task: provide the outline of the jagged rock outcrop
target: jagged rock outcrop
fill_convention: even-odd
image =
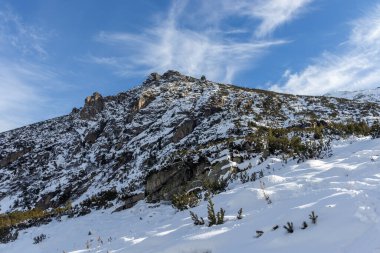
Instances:
[[[102,95],[97,92],[94,92],[93,95],[89,96],[85,99],[85,103],[84,106],[80,112],[80,115],[81,119],[91,119],[93,118],[99,113],[103,110],[104,106],[104,100],[102,96]],[[73,110],[73,113],[75,113],[75,110]]]

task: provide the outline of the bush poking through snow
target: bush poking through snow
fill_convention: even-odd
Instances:
[[[256,233],[256,238],[262,237],[261,236],[265,233],[263,231],[259,230],[257,230]]]
[[[217,213],[216,218],[217,216],[217,220],[216,224],[219,225],[224,223],[224,219],[225,211],[223,208],[220,208],[220,211]]]
[[[190,215],[192,220],[193,220],[194,225],[204,225],[205,223],[202,217],[198,218],[198,217],[194,212],[190,211]]]
[[[197,194],[193,192],[189,192],[191,193],[177,194],[175,194],[172,199],[172,203],[173,207],[174,207],[180,211],[197,206],[199,201],[199,198]]]
[[[243,218],[242,213],[243,211],[241,207],[238,212],[237,219],[239,220]]]
[[[9,227],[5,227],[1,228],[0,226],[0,244],[4,243],[4,244],[9,242],[14,241],[18,238],[18,231],[13,229]]]
[[[311,220],[313,224],[316,224],[318,216],[317,214],[316,216],[313,210],[309,216],[310,221]]]
[[[214,204],[210,198],[208,201],[207,211],[208,209],[208,216],[209,226],[215,225],[216,223],[216,218],[214,208]]]
[[[288,233],[293,233],[294,231],[294,227],[292,222],[287,222],[287,225],[282,226],[287,230]]]
[[[303,223],[301,229],[303,229],[303,230],[307,228],[308,227],[308,223],[307,225],[306,221],[303,221]]]
[[[214,204],[210,198],[208,201],[207,211],[208,209],[208,222],[209,220],[208,226],[210,227],[214,225],[219,225],[224,223],[224,219],[225,211],[223,208],[220,208],[220,211],[215,214],[214,208]]]
[[[274,231],[278,229],[279,227],[280,226],[276,225],[271,229]]]
[[[269,196],[266,192],[265,190],[265,186],[264,182],[260,181],[260,187],[262,191],[264,197],[267,203],[267,204],[271,204],[272,202]]]
[[[44,234],[40,234],[40,235],[33,238],[33,242],[34,240],[33,244],[37,244],[41,242],[46,239],[46,235]]]
[[[213,194],[217,194],[221,192],[225,191],[225,190],[228,185],[228,184],[227,180],[220,180],[214,181],[207,179],[203,181],[202,185],[203,189]]]
[[[242,172],[240,174],[240,180],[242,184],[244,184],[250,181],[250,177],[246,171]]]

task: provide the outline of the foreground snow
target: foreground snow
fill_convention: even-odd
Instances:
[[[50,224],[21,232],[17,241],[4,245],[0,245],[0,252],[15,253],[23,252],[34,253],[42,253],[65,252],[69,253],[92,252],[132,252],[201,253],[208,252],[219,253],[244,252],[380,252],[379,234],[380,230],[380,140],[361,139],[334,143],[333,157],[321,160],[311,160],[301,164],[290,162],[285,165],[275,159],[270,160],[270,170],[266,163],[262,165],[269,175],[262,179],[273,203],[268,205],[263,198],[260,182],[232,183],[227,191],[214,197],[215,209],[226,208],[226,224],[210,227],[193,225],[187,211],[177,212],[169,205],[154,205],[141,202],[131,209],[118,213],[111,214],[108,210],[95,212],[83,217],[72,219],[63,219],[62,222],[55,221]],[[207,217],[207,204],[204,200],[200,205],[192,210],[200,216]],[[296,231],[288,235],[282,227],[288,221],[294,222]],[[310,224],[308,217],[313,209],[319,217],[316,225]],[[33,237],[45,233],[48,238],[39,244],[33,244]],[[244,216],[242,220],[236,220],[237,210],[242,207]],[[304,220],[310,225],[305,231],[299,228]],[[263,237],[255,238],[256,230],[264,231]],[[280,225],[279,229],[272,231],[273,225]]]

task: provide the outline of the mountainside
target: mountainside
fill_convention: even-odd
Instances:
[[[367,102],[380,103],[380,87],[376,87],[378,88],[365,90],[351,91],[340,91],[332,92],[325,94],[325,96],[330,97],[335,97],[349,99],[365,102]]]
[[[312,158],[331,157],[330,141],[351,135],[373,135],[380,117],[378,104],[328,97],[298,96],[226,85],[182,75],[175,71],[169,71],[161,76],[153,72],[141,86],[115,96],[103,97],[97,93],[86,98],[83,108],[73,110],[70,114],[0,134],[0,205],[2,213],[19,210],[39,218],[50,218],[63,214],[71,217],[85,215],[96,209],[107,208],[111,211],[119,211],[131,207],[141,200],[152,202],[176,200],[181,209],[181,198],[177,195],[208,190],[216,194],[237,176],[250,169],[254,169],[271,157],[279,157],[284,161],[291,159],[299,162]],[[21,225],[4,215],[3,227],[14,226],[18,229],[32,224]],[[27,212],[31,210],[38,213]]]

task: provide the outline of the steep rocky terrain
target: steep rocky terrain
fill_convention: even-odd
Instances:
[[[309,155],[322,157],[328,153],[328,139],[317,136],[315,130],[332,124],[361,123],[370,126],[380,118],[378,104],[326,97],[298,96],[220,84],[183,75],[175,71],[169,71],[161,75],[154,73],[141,85],[131,90],[114,96],[104,97],[96,93],[86,99],[83,108],[75,109],[68,115],[9,131],[0,134],[0,201],[2,213],[17,210],[58,208],[67,205],[77,207],[75,214],[87,214],[91,209],[110,208],[121,210],[132,206],[138,201],[144,199],[149,202],[171,200],[176,193],[202,188],[205,184],[213,186],[223,176],[227,178],[232,175],[235,166],[245,159],[255,157],[258,165],[270,155],[278,155],[301,158],[302,148],[318,145],[316,154]],[[305,144],[298,151],[295,147],[292,153],[276,152],[277,148],[271,148],[261,136],[272,136],[271,129],[288,129],[285,135],[295,142]],[[340,138],[332,127],[328,133],[329,138]]]

